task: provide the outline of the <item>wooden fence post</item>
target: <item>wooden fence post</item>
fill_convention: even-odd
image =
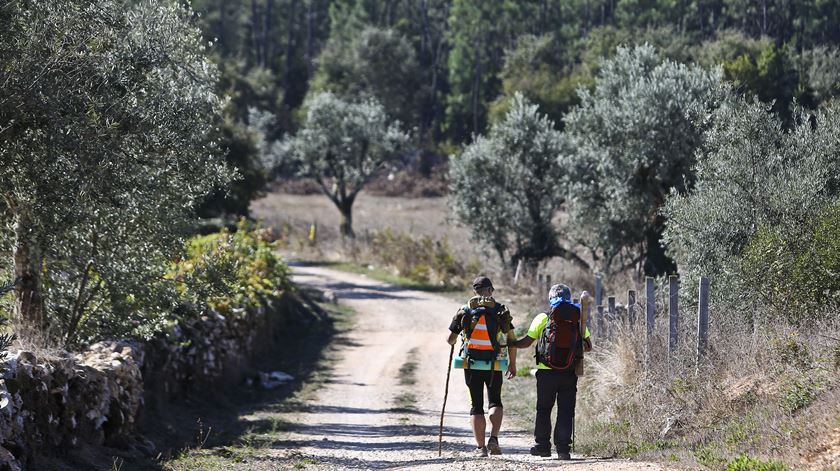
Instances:
[[[550,289],[552,285],[551,279],[551,275],[547,274],[545,276],[545,287],[544,292],[547,294]]]
[[[600,339],[604,339],[607,337],[606,328],[606,324],[604,316],[604,306],[599,304],[596,308],[598,313],[597,318],[597,337]]]
[[[654,329],[655,313],[655,292],[654,277],[646,277],[646,317],[645,358],[645,365],[647,369],[650,363],[652,343],[652,338]]]
[[[653,334],[655,318],[655,286],[653,277],[646,277],[646,323],[647,335],[649,338]]]
[[[636,290],[628,290],[628,302],[627,300],[628,318],[629,324],[631,327],[635,325],[636,317]]]
[[[615,330],[616,322],[616,301],[614,296],[608,296],[608,315],[607,320],[608,324],[607,328],[609,332],[607,336],[612,336]]]
[[[603,289],[602,276],[600,275],[596,275],[595,280],[595,306],[602,306]]]
[[[519,280],[522,275],[523,265],[523,261],[524,260],[520,259],[517,264],[514,276],[513,284],[516,286],[518,284]]]
[[[698,315],[697,340],[697,354],[696,358],[697,364],[697,372],[699,372],[702,360],[706,353],[708,338],[709,314],[709,299],[710,283],[708,277],[702,276],[699,283]]]
[[[543,277],[542,273],[538,273],[537,276],[537,281],[536,286],[538,293],[538,297],[541,298],[545,295],[548,294],[543,292]]]
[[[669,342],[668,347],[669,361],[675,352],[678,342],[679,316],[679,279],[677,275],[669,275],[669,305],[668,309],[669,319]]]

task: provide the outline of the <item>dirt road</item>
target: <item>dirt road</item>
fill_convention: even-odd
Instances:
[[[510,420],[504,425],[500,440],[504,455],[487,458],[476,458],[469,455],[474,445],[469,427],[467,392],[461,371],[452,371],[445,423],[443,456],[438,458],[437,445],[438,424],[449,348],[444,341],[447,325],[460,304],[445,297],[424,292],[406,290],[360,276],[318,267],[294,267],[295,282],[334,292],[339,301],[357,311],[356,324],[335,356],[331,376],[309,404],[304,413],[289,413],[281,418],[295,425],[273,448],[275,452],[308,469],[493,469],[536,469],[562,467],[605,470],[665,469],[658,465],[614,460],[602,461],[581,458],[568,462],[530,456],[528,450],[532,442],[530,432],[514,426]],[[399,384],[400,370],[412,357],[417,359],[414,385]]]

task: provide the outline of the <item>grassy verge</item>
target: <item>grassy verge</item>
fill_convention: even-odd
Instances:
[[[317,303],[328,314],[329,328],[325,330],[318,328],[306,333],[302,333],[296,341],[284,346],[283,351],[294,351],[295,355],[289,355],[286,371],[297,371],[295,383],[272,391],[260,392],[246,391],[232,391],[220,400],[215,398],[197,409],[191,409],[185,415],[205,414],[208,418],[206,424],[198,424],[195,437],[190,444],[155,463],[146,463],[144,467],[132,467],[131,469],[150,469],[173,471],[245,469],[276,469],[277,462],[264,461],[265,450],[271,448],[291,427],[282,414],[305,411],[309,400],[323,385],[330,372],[330,364],[326,359],[341,341],[342,334],[351,328],[354,314],[352,310],[344,306],[327,303]],[[283,466],[298,469],[314,464],[311,457],[293,455],[284,461]],[[304,294],[317,300],[318,293],[301,288]],[[186,428],[190,424],[180,424]]]
[[[417,400],[416,396],[410,391],[412,386],[417,383],[416,372],[418,364],[415,359],[417,356],[417,348],[409,350],[407,357],[411,360],[409,360],[401,366],[398,372],[397,377],[399,385],[403,387],[403,391],[396,395],[392,400],[393,406],[391,412],[398,412],[406,414],[398,419],[405,424],[410,422],[409,415],[418,413],[416,406]]]

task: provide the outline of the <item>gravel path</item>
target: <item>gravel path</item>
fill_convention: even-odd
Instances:
[[[403,289],[361,276],[318,267],[294,267],[295,282],[334,292],[340,303],[353,308],[357,313],[355,326],[335,357],[331,376],[303,412],[279,414],[283,420],[294,424],[289,432],[273,446],[273,461],[286,457],[311,469],[461,469],[480,470],[564,468],[594,470],[665,470],[661,465],[614,460],[597,460],[578,457],[571,462],[529,456],[528,450],[532,442],[530,431],[503,424],[500,440],[504,455],[487,458],[474,458],[469,454],[474,445],[469,427],[468,398],[461,371],[452,371],[449,397],[445,419],[443,457],[438,457],[437,440],[439,417],[445,382],[445,370],[449,349],[444,340],[448,324],[459,305],[456,301],[434,294]],[[401,385],[399,371],[409,358],[408,352],[413,349],[417,351],[416,385]],[[408,392],[415,398],[412,408],[405,397]]]

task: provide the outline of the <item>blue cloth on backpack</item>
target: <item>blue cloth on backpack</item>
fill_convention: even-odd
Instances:
[[[553,310],[563,303],[568,303],[579,308],[581,306],[577,303],[573,303],[570,301],[562,297],[554,297],[549,300],[551,310]]]

